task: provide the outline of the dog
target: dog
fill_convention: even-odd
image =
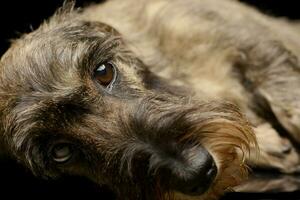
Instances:
[[[235,0],[125,0],[110,0],[100,4],[90,6],[82,10],[74,9],[74,2],[68,2],[36,30],[13,41],[8,51],[2,56],[0,66],[0,116],[1,152],[10,156],[28,168],[38,177],[57,178],[64,174],[84,176],[97,184],[107,186],[116,194],[118,199],[139,199],[210,200],[217,199],[247,177],[249,167],[272,168],[284,173],[294,173],[299,171],[299,155],[297,147],[300,141],[300,64],[298,58],[300,54],[299,28],[291,22],[267,16]]]

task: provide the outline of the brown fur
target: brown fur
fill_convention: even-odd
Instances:
[[[245,161],[254,166],[273,168],[290,173],[299,170],[299,155],[293,144],[300,143],[300,71],[298,57],[300,53],[299,35],[288,22],[267,17],[248,7],[232,0],[138,0],[112,0],[105,3],[92,6],[80,12],[72,11],[72,6],[67,5],[38,29],[13,42],[11,47],[1,59],[0,74],[0,130],[3,149],[14,158],[19,160],[39,176],[56,177],[62,174],[82,175],[101,185],[107,185],[122,199],[217,199],[223,192],[240,183],[248,175]],[[183,153],[186,148],[202,146],[212,155],[217,165],[218,173],[210,188],[202,195],[197,197],[187,196],[167,188],[168,180],[158,170],[165,161],[158,152],[172,148],[173,143],[177,153],[192,158]],[[49,160],[49,148],[58,141],[66,141],[73,144],[78,150],[75,160],[64,165],[57,165]],[[118,68],[118,78],[112,89],[103,89],[92,77],[92,72],[99,64],[108,61],[113,62]],[[253,124],[261,152],[261,158],[256,155],[256,140],[248,120]],[[270,138],[275,138],[275,147],[269,143]]]

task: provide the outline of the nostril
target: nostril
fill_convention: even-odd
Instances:
[[[208,171],[207,174],[207,176],[215,176],[215,172],[217,171],[217,166],[216,168],[215,162],[212,162],[211,166]]]
[[[212,164],[207,173],[207,179],[211,181],[212,182],[216,176],[217,172],[217,167],[214,161],[215,160],[212,160]]]
[[[211,174],[212,172],[215,168],[215,163],[211,155],[207,152],[206,155],[205,155],[201,157],[203,160],[203,165],[199,165],[199,171],[203,171],[204,173],[207,172],[207,175]]]

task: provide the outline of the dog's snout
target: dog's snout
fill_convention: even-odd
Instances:
[[[188,195],[199,195],[205,192],[209,187],[214,179],[216,175],[217,169],[214,161],[211,155],[203,148],[198,148],[192,152],[193,157],[188,159],[186,163],[181,168],[175,169],[171,169],[170,188]]]
[[[164,180],[168,188],[167,189],[179,192],[185,194],[194,196],[203,194],[209,188],[216,176],[217,172],[217,168],[215,162],[213,158],[210,154],[205,148],[197,146],[198,147],[187,148],[185,149],[174,157],[169,157],[167,163],[165,160],[165,165],[162,166],[160,170]]]

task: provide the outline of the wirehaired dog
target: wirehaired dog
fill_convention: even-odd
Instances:
[[[298,58],[300,51],[299,30],[286,21],[272,18],[259,13],[253,9],[233,0],[125,0],[111,0],[102,4],[91,6],[80,11],[74,11],[72,3],[68,3],[38,29],[14,41],[8,51],[2,56],[0,66],[0,131],[2,150],[32,170],[37,176],[56,178],[63,174],[84,176],[100,185],[106,185],[117,194],[118,199],[199,199],[204,200],[216,199],[227,190],[239,184],[247,175],[247,164],[260,167],[274,168],[287,173],[296,172],[299,168],[299,156],[295,147],[300,141],[300,68]],[[257,145],[261,155],[257,158]]]

